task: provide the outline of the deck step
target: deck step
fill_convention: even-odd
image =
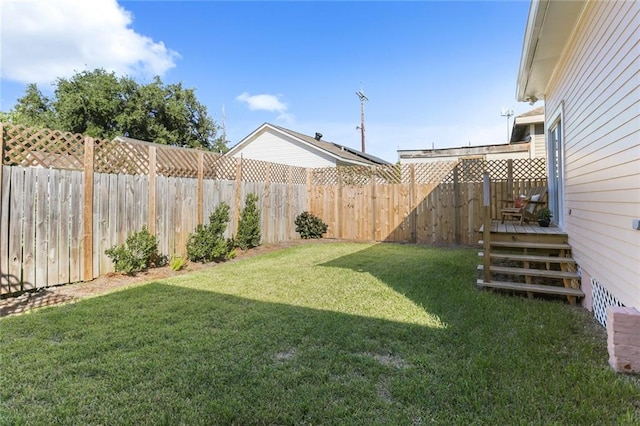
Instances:
[[[556,263],[575,264],[576,262],[573,258],[569,257],[551,256],[541,256],[525,254],[501,253],[492,252],[489,256],[493,259],[498,259],[516,261],[533,262],[546,263]],[[484,256],[484,252],[479,252],[478,254],[479,258]]]
[[[539,249],[567,250],[571,249],[571,245],[564,243],[541,243],[525,242],[511,241],[507,242],[499,241],[492,241],[490,244],[491,247],[502,248],[516,248]],[[480,240],[478,245],[483,245],[485,241]]]
[[[478,287],[496,288],[517,291],[522,291],[538,293],[553,294],[570,296],[581,297],[586,296],[582,290],[578,289],[563,287],[531,284],[508,282],[498,281],[494,281],[487,283],[480,279],[478,279],[476,283]]]
[[[513,267],[491,266],[489,271],[492,273],[499,273],[511,275],[531,276],[548,278],[569,279],[578,279],[579,277],[578,272],[571,272],[557,271],[542,269],[518,268]],[[477,270],[484,271],[484,266],[479,264]]]

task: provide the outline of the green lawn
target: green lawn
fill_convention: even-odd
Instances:
[[[607,366],[606,335],[587,312],[558,301],[536,301],[479,291],[474,286],[476,251],[384,244],[332,243],[303,245],[140,286],[72,304],[0,320],[0,424],[181,424],[492,424],[638,424],[640,420],[640,379],[615,375]]]

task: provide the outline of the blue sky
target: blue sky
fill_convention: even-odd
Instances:
[[[51,83],[58,76],[70,76],[75,71],[100,67],[131,76],[144,83],[158,73],[165,83],[180,82],[196,89],[197,98],[208,107],[209,113],[221,124],[224,105],[227,136],[232,146],[266,121],[306,134],[323,133],[324,139],[360,149],[360,104],[355,92],[362,88],[370,100],[365,104],[366,126],[366,151],[390,161],[397,160],[397,149],[416,149],[506,143],[507,120],[500,115],[502,107],[512,107],[517,115],[534,107],[515,101],[516,82],[529,1],[318,2],[300,1],[274,2],[171,1],[59,0],[35,0],[29,4],[16,0],[2,0],[0,109],[10,110],[28,82],[37,82],[42,91],[51,94]]]

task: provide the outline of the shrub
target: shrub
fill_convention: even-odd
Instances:
[[[238,225],[238,230],[235,239],[236,246],[244,250],[259,246],[261,237],[260,222],[260,211],[257,206],[258,196],[252,193],[248,193],[245,199],[245,206],[242,210]]]
[[[171,270],[175,271],[179,271],[183,269],[186,265],[186,258],[179,256],[173,256],[170,261],[169,264]]]
[[[194,233],[189,235],[187,246],[187,256],[189,260],[201,262],[219,261],[224,259],[230,251],[228,241],[222,236],[225,230],[229,221],[229,206],[223,201],[209,217],[209,224],[205,226],[199,224]]]
[[[321,238],[328,228],[328,226],[318,217],[309,212],[305,211],[298,215],[295,220],[296,230],[302,239]]]
[[[118,246],[114,246],[106,250],[105,254],[114,262],[116,271],[131,275],[144,270],[152,266],[158,267],[166,264],[166,256],[163,256],[158,253],[158,245],[156,237],[150,234],[145,226],[141,231],[132,234],[128,236],[125,244]]]

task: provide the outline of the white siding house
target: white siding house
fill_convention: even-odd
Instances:
[[[640,316],[640,233],[636,226],[640,215],[640,1],[576,1],[570,2],[533,0],[530,10],[518,79],[517,100],[534,102],[544,98],[549,172],[550,206],[560,226],[568,233],[573,255],[581,268],[583,289],[587,295],[585,304],[603,324],[615,309],[610,306],[623,305]],[[640,345],[634,359],[627,364],[640,368]],[[610,354],[616,333],[608,326]],[[636,342],[640,340],[640,326],[635,332]]]
[[[322,140],[322,135],[318,133],[314,138],[276,125],[265,123],[241,141],[224,155],[235,157],[240,157],[301,167],[314,168],[356,165],[363,165],[390,164],[385,161],[375,157],[344,146]]]
[[[544,127],[544,106],[542,106],[526,112],[515,117],[510,140],[511,144],[526,142],[530,144],[530,149],[529,154],[531,158],[546,158],[546,141]]]

